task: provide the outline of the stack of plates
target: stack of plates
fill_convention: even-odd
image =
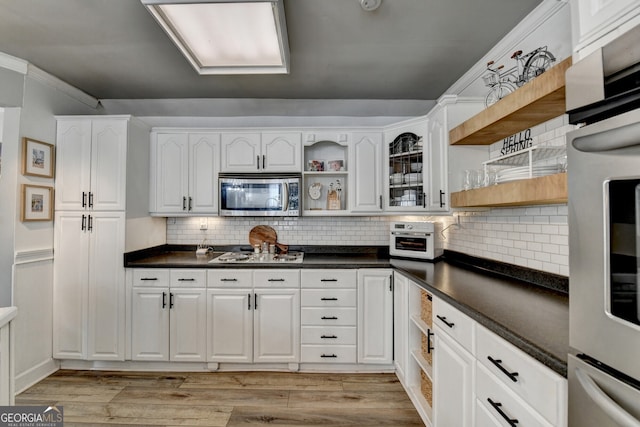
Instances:
[[[501,183],[534,177],[538,177],[558,173],[558,165],[542,165],[540,166],[533,166],[531,169],[531,175],[530,175],[528,166],[510,168],[501,170],[497,174],[496,182]]]

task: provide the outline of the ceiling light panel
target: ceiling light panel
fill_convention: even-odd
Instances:
[[[278,1],[220,1],[216,2],[141,0],[189,61],[200,74],[245,74],[288,73],[288,46],[282,4]]]

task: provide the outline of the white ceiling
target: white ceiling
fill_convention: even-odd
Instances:
[[[290,75],[226,76],[200,76],[194,71],[138,0],[0,0],[0,51],[25,60],[99,99],[179,99],[192,98],[326,100],[435,100],[539,4],[542,0],[382,0],[382,5],[372,13],[364,11],[357,0],[284,0],[290,50]]]

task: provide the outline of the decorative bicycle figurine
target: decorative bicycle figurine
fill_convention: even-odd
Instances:
[[[511,59],[517,60],[517,65],[503,72],[504,65],[493,67],[495,61],[488,61],[487,66],[488,73],[482,77],[486,86],[491,88],[485,99],[485,105],[488,107],[515,90],[519,87],[546,71],[556,59],[547,49],[547,45],[536,49],[524,55],[521,49],[512,54]]]

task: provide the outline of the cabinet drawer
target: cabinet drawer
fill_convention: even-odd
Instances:
[[[301,272],[301,284],[302,288],[356,288],[357,280],[357,271],[354,269],[303,269]]]
[[[264,269],[262,270],[254,270],[253,275],[254,287],[258,287],[297,288],[300,286],[300,271],[295,269],[277,270],[279,269]]]
[[[301,329],[301,343],[304,344],[329,345],[356,345],[357,341],[357,330],[355,326],[303,326]]]
[[[170,272],[170,287],[206,287],[206,270],[201,269],[197,270],[189,269],[171,269]]]
[[[524,402],[512,393],[504,384],[485,369],[481,364],[476,370],[476,396],[478,404],[482,404],[496,419],[503,421],[510,419],[515,425],[538,427],[549,427],[551,426],[541,415],[537,413]]]
[[[168,287],[169,285],[170,269],[133,269],[133,286],[138,287]]]
[[[303,289],[301,296],[301,305],[309,307],[356,307],[357,299],[355,289]]]
[[[565,405],[561,404],[566,398],[566,380],[509,343],[483,327],[477,326],[476,360],[499,379],[503,384],[522,398],[553,425],[561,425],[566,415],[562,412]],[[513,379],[507,374],[518,374],[512,375]]]
[[[321,345],[301,345],[301,363],[356,363],[357,357],[356,346],[346,345],[325,346]]]
[[[470,352],[473,353],[473,345],[475,333],[475,321],[450,305],[437,298],[433,298],[433,324],[443,331]]]
[[[230,287],[238,287],[251,288],[253,287],[252,278],[252,270],[228,269],[207,270],[207,287],[211,288]]]
[[[313,308],[303,307],[301,310],[301,325],[322,326],[329,325],[352,326],[356,326],[357,316],[357,312],[356,308]]]

